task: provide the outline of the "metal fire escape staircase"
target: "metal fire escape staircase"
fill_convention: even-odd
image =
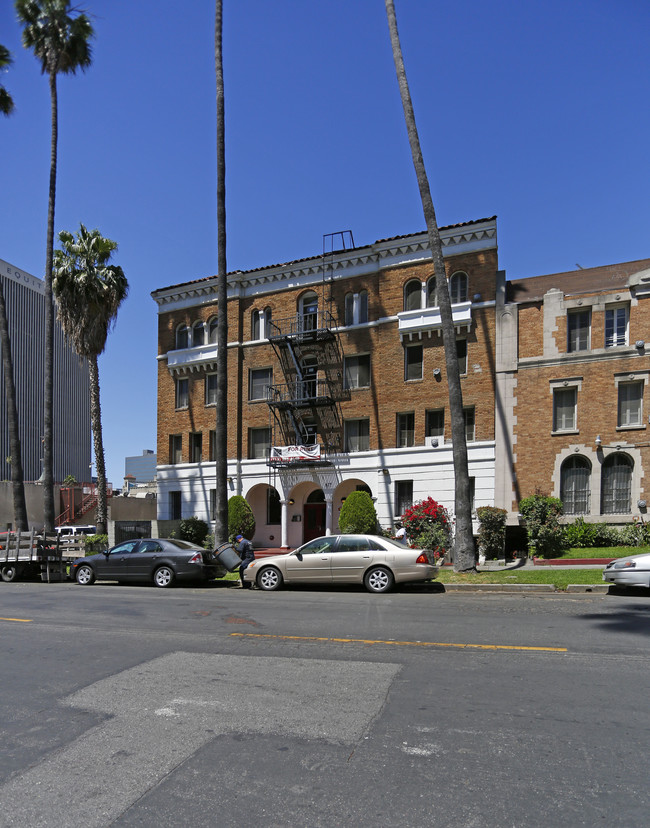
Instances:
[[[285,446],[314,446],[320,441],[324,454],[341,451],[342,431],[339,402],[350,395],[344,388],[342,355],[334,318],[330,311],[320,309],[270,323],[269,338],[280,364],[284,379],[283,383],[270,386],[268,394],[268,403],[274,419],[273,437],[274,445],[278,445],[276,434]],[[270,464],[275,465],[271,457]]]

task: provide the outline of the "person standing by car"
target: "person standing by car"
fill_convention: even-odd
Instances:
[[[252,543],[241,534],[238,534],[235,539],[236,540],[236,544],[235,548],[242,560],[239,570],[242,588],[251,588],[252,584],[244,581],[244,571],[255,558]]]
[[[396,531],[395,536],[396,540],[397,540],[405,545],[408,545],[407,535],[406,530],[402,523],[397,522],[395,525]]]

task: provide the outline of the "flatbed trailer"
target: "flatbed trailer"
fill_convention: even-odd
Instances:
[[[37,533],[33,530],[29,532],[12,532],[0,533],[0,576],[3,581],[10,582],[18,580],[40,578],[46,582],[66,580],[68,565],[75,559],[83,556],[85,552],[83,540],[64,541],[55,533]]]

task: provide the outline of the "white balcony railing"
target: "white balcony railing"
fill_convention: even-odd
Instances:
[[[193,370],[204,367],[216,366],[217,352],[217,345],[212,343],[184,349],[174,350],[167,352],[167,365],[170,372]]]
[[[422,333],[436,332],[441,330],[442,325],[439,307],[428,307],[398,313],[399,334],[402,339],[416,337],[421,338]],[[471,301],[452,305],[453,324],[457,332],[465,330],[470,331],[472,319],[471,310]]]

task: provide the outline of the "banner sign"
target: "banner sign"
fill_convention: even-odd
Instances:
[[[271,447],[270,459],[275,461],[288,462],[299,460],[302,461],[316,461],[321,459],[321,448],[319,444],[314,445],[304,446],[297,445],[278,447]]]

